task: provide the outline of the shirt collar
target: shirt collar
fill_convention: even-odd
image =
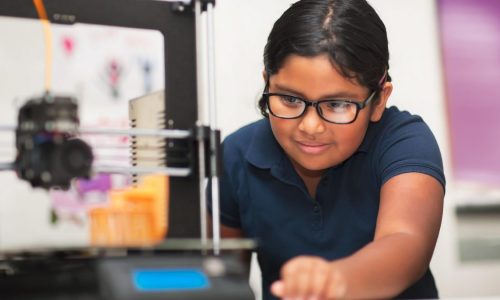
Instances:
[[[248,162],[259,168],[266,169],[270,169],[276,164],[280,163],[284,155],[284,152],[276,140],[273,133],[268,118],[258,121],[245,156]]]
[[[361,144],[356,152],[361,152],[365,153],[369,152],[369,150],[373,142],[375,134],[374,135],[375,129],[376,126],[377,128],[377,123],[371,122],[370,123]]]
[[[265,169],[269,169],[272,175],[276,178],[288,184],[296,186],[305,190],[305,187],[285,153],[275,138],[271,128],[269,120],[266,118],[258,122],[246,154],[247,161],[258,168]]]
[[[369,149],[372,148],[377,136],[378,136],[380,129],[382,125],[381,124],[385,122],[385,118],[386,120],[388,115],[393,112],[392,111],[386,108],[384,111],[380,120],[376,122],[371,122],[368,126],[368,128],[364,138],[363,141],[357,151],[358,152],[362,152],[366,153],[369,152]]]

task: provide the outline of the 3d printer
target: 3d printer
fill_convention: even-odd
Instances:
[[[168,221],[168,238],[163,242],[141,244],[142,239],[134,239],[121,243],[82,248],[56,249],[34,249],[30,251],[1,253],[0,266],[0,295],[12,299],[65,299],[70,297],[84,299],[252,299],[244,268],[235,259],[217,255],[224,249],[252,249],[253,243],[248,241],[230,242],[220,241],[219,232],[217,189],[219,170],[219,134],[213,122],[207,125],[198,109],[199,105],[197,64],[207,61],[209,72],[213,72],[213,54],[210,50],[212,12],[215,1],[76,0],[45,0],[46,21],[62,24],[86,23],[159,30],[165,39],[165,89],[160,97],[164,103],[163,128],[148,129],[134,128],[126,131],[110,130],[93,131],[99,134],[127,134],[135,138],[147,136],[156,138],[162,146],[163,163],[158,166],[135,166],[131,168],[118,168],[94,165],[92,148],[77,136],[86,130],[79,127],[76,101],[70,97],[62,97],[48,93],[29,101],[20,109],[16,131],[16,161],[8,166],[34,187],[67,189],[74,178],[90,177],[93,171],[110,172],[125,172],[133,174],[161,173],[168,176],[169,201],[167,210],[162,212]],[[31,0],[5,0],[0,5],[0,15],[27,18],[39,18]],[[213,240],[208,239],[206,223],[206,204],[204,184],[209,177],[213,186]],[[208,50],[204,54],[199,44],[200,20],[202,13],[207,15]],[[152,181],[148,185],[153,194],[165,191],[165,180]],[[139,194],[132,189],[116,195],[120,203]],[[214,94],[212,89],[207,93],[213,121]],[[161,239],[165,238],[166,224],[156,224]],[[213,80],[213,74],[209,74],[209,80]]]

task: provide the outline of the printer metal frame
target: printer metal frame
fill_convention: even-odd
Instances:
[[[165,102],[165,119],[168,129],[178,129],[187,130],[192,129],[198,120],[197,99],[197,71],[196,28],[194,4],[183,1],[117,0],[45,0],[44,2],[49,22],[56,24],[72,25],[79,23],[156,30],[163,34],[164,42]],[[200,209],[199,192],[197,188],[200,184],[200,179],[197,175],[196,169],[198,162],[197,149],[192,149],[195,154],[190,157],[193,172],[187,177],[170,177],[169,238],[200,238]],[[34,19],[39,19],[32,0],[1,0],[0,5],[0,16],[16,17]],[[167,156],[170,149],[175,152],[179,142],[181,149],[186,146],[186,142],[173,140],[167,144]]]

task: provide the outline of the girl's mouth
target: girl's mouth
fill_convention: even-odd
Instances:
[[[315,143],[303,142],[297,141],[297,144],[300,150],[305,153],[308,154],[319,154],[325,151],[329,146],[328,144],[321,144]]]

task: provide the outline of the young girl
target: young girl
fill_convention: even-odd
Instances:
[[[276,22],[269,36],[264,54],[264,76],[265,89],[259,105],[265,118],[242,128],[226,138],[223,144],[224,154],[223,161],[224,171],[221,181],[221,217],[223,237],[242,237],[255,238],[259,244],[257,254],[262,273],[264,299],[403,298],[437,298],[438,294],[429,266],[440,227],[445,181],[439,148],[430,130],[421,118],[386,105],[393,87],[389,73],[387,36],[385,26],[371,6],[364,0],[302,0],[292,5]]]

